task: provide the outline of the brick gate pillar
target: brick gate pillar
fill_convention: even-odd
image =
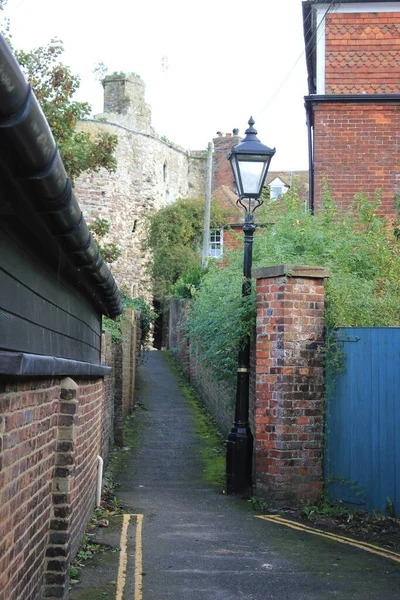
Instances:
[[[256,493],[277,505],[284,503],[293,504],[305,499],[316,499],[322,490],[323,428],[323,363],[319,342],[323,340],[324,322],[324,279],[329,276],[329,270],[317,267],[280,265],[275,267],[255,269],[252,274],[256,279],[257,301],[257,327],[255,363],[254,441]]]

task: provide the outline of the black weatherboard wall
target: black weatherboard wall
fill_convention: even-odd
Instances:
[[[101,320],[103,314],[113,318],[122,312],[117,286],[111,273],[101,256],[92,238],[72,189],[50,129],[30,87],[26,82],[4,39],[0,37],[0,375],[55,375],[64,374],[101,375],[106,371],[101,366]]]
[[[93,308],[81,292],[63,279],[33,251],[30,245],[18,235],[20,233],[2,224],[0,228],[0,288],[1,292],[0,311],[0,350],[19,351],[36,354],[43,354],[96,363],[100,362],[101,314]]]

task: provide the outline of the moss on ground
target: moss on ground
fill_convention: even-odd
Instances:
[[[180,387],[194,418],[194,426],[193,433],[202,440],[202,447],[201,452],[204,464],[204,469],[203,474],[205,482],[214,485],[223,486],[225,481],[225,458],[226,452],[222,436],[217,427],[216,423],[191,386],[184,381],[177,365],[170,353],[163,352],[162,356],[171,366],[179,382]]]

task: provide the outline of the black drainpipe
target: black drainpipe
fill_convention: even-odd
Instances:
[[[312,215],[314,215],[314,158],[313,135],[313,119],[312,104],[308,102],[306,98],[305,99],[306,117],[307,121],[308,139],[308,146],[309,168],[309,210]]]

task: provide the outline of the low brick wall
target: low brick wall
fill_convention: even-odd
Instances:
[[[235,406],[235,388],[224,385],[214,379],[210,371],[205,368],[201,361],[200,357],[197,359],[195,354],[191,354],[190,359],[190,382],[214,418],[222,434],[226,437],[231,429],[234,418]]]
[[[134,380],[136,368],[136,352],[138,336],[130,332],[129,338],[134,349],[129,351],[131,364],[125,363],[125,373],[122,364],[122,343],[114,344],[107,334],[103,341],[103,360],[115,367],[111,375],[103,378],[16,378],[4,377],[0,379],[0,600],[32,600],[68,598],[69,564],[77,549],[95,504],[98,455],[107,462],[114,437],[115,415],[120,411],[121,419],[133,406]],[[115,400],[122,399],[123,388],[130,397],[126,411],[122,411],[122,403],[115,407]],[[131,327],[137,320],[129,316]]]
[[[169,332],[169,348],[173,349],[175,357],[185,378],[195,389],[199,396],[214,418],[221,432],[227,436],[232,426],[234,415],[235,390],[218,382],[204,366],[193,345],[189,341],[185,324],[188,303],[172,299],[170,307]]]

